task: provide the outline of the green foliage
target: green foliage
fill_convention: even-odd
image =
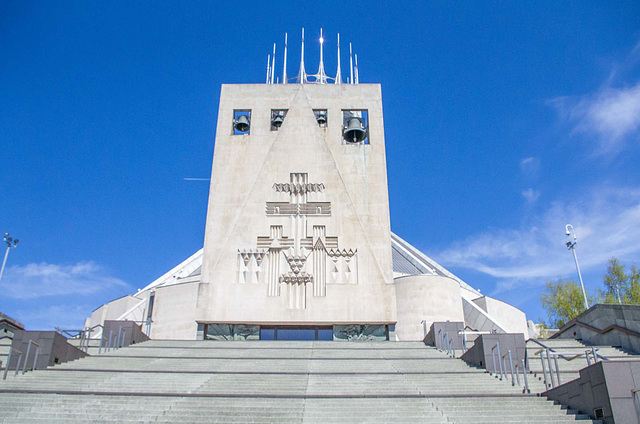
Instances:
[[[606,273],[603,277],[604,290],[596,290],[595,300],[592,296],[587,295],[589,304],[600,303],[616,304],[620,303],[640,305],[640,269],[634,263],[627,269],[617,258],[610,258]],[[546,325],[552,328],[560,328],[585,310],[583,295],[580,285],[571,280],[563,281],[547,281],[545,290],[541,296],[541,302],[549,317],[549,321]]]
[[[547,312],[550,321],[546,325],[552,328],[560,328],[565,325],[568,321],[576,317],[585,310],[584,299],[580,285],[571,280],[566,280],[562,281],[546,281],[546,288],[541,297],[541,302],[543,307]]]
[[[640,304],[640,269],[633,263],[628,271],[616,258],[610,258],[607,268],[607,272],[603,277],[605,291],[598,291],[598,300],[603,303],[624,304]]]

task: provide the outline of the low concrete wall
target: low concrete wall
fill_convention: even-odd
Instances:
[[[495,354],[496,360],[496,365],[495,370],[493,364],[492,349],[498,342],[501,355],[505,355],[510,349],[512,359],[514,366],[525,358],[526,351],[524,334],[520,333],[496,333],[498,334],[481,335],[477,337],[472,347],[460,357],[466,362],[475,366],[484,368],[488,371],[493,373],[499,370],[498,356],[497,349]],[[507,368],[509,363],[507,358]]]
[[[109,337],[112,336],[112,346],[119,345],[118,336],[120,334],[122,346],[126,346],[149,340],[149,337],[142,332],[140,325],[139,325],[132,321],[126,321],[106,320],[104,322],[102,340],[102,346],[106,348],[109,341]]]
[[[29,339],[39,344],[40,349],[36,365],[36,369],[41,369],[58,364],[81,358],[89,355],[76,347],[68,343],[66,338],[60,334],[54,331],[17,331],[14,335],[13,341],[11,346],[13,350],[18,350],[23,353],[21,369],[26,359],[28,361],[27,366],[31,369],[35,355],[36,346],[33,345],[28,359],[26,357]],[[15,369],[18,359],[18,355],[13,354],[9,366],[10,369]]]
[[[606,424],[640,424],[639,415],[640,411],[636,411],[632,390],[640,387],[640,359],[631,361],[601,361],[580,370],[580,377],[543,393],[547,397],[571,408],[576,409],[585,414],[590,414],[592,419],[601,419]]]
[[[618,346],[640,354],[640,305],[620,305],[598,304],[593,306],[568,323],[550,338],[573,339],[578,339],[593,345],[605,345]]]
[[[431,326],[423,341],[427,345],[434,346],[439,349],[446,349],[446,346],[442,344],[442,335],[447,333],[449,339],[453,339],[455,349],[462,350],[462,342],[463,340],[462,335],[458,334],[459,331],[464,329],[464,322],[434,322]]]

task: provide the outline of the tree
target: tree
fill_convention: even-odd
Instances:
[[[605,287],[605,291],[599,291],[598,296],[600,302],[605,303],[640,304],[640,271],[636,265],[632,264],[628,273],[623,264],[616,258],[610,258],[607,268],[607,272],[603,277]]]
[[[558,281],[547,281],[545,290],[541,296],[541,302],[543,307],[546,311],[550,321],[546,325],[551,328],[562,328],[567,322],[576,317],[585,310],[584,298],[580,285],[571,280],[560,280]]]

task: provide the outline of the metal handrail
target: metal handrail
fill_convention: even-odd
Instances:
[[[492,332],[488,331],[480,331],[472,328],[468,326],[467,326],[462,330],[458,330],[458,334],[462,336],[462,351],[465,352],[467,351],[466,345],[467,343],[466,335],[469,333],[470,334],[475,334],[479,335],[488,334],[492,334]]]

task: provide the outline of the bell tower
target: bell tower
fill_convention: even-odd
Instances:
[[[393,280],[384,134],[380,85],[358,83],[357,68],[350,69],[350,78],[344,84],[339,70],[333,79],[324,72],[321,34],[321,57],[318,74],[308,75],[304,68],[304,34],[299,75],[289,80],[286,76],[286,43],[284,57],[284,70],[281,83],[274,83],[275,53],[268,61],[266,84],[222,85],[204,243],[202,274],[196,309],[196,320],[209,338],[259,338],[263,328],[333,328],[333,338],[339,338],[346,332],[364,338],[392,338],[396,319],[395,287]]]

